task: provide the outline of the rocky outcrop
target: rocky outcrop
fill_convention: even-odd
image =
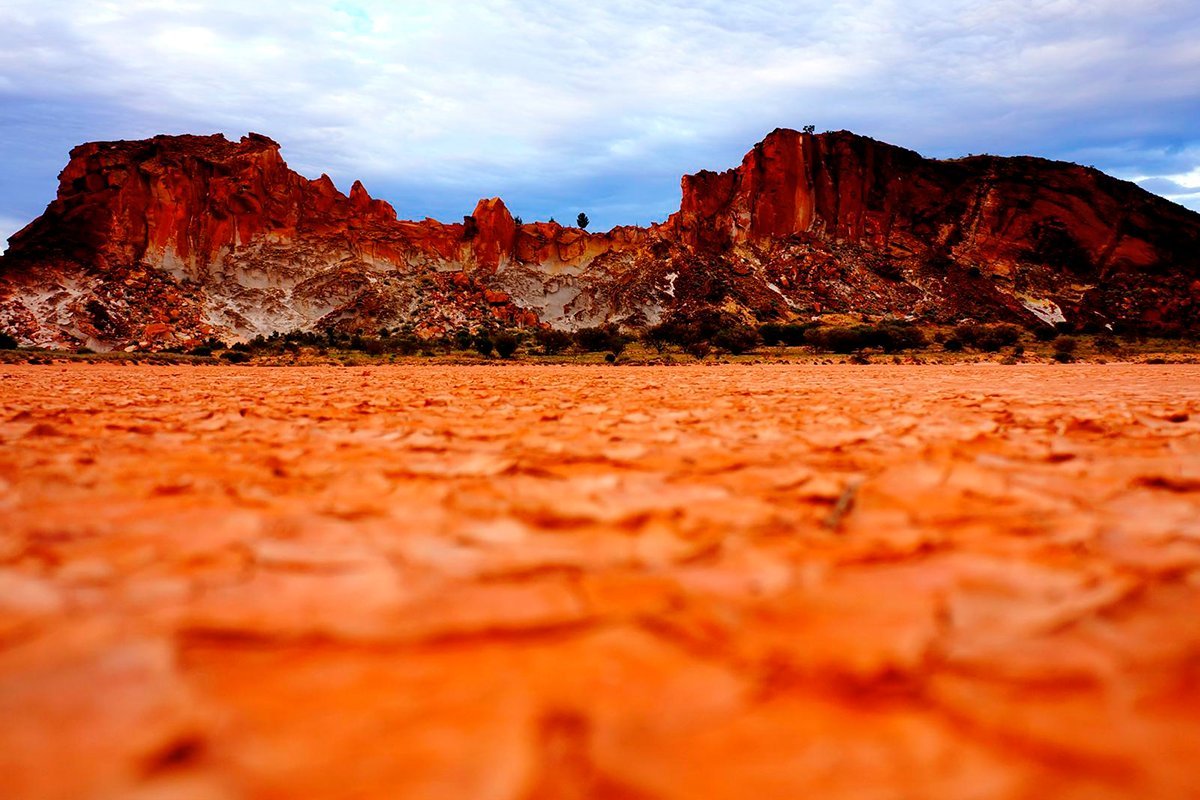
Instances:
[[[312,181],[287,168],[274,141],[253,133],[234,143],[221,136],[160,136],[144,141],[91,143],[73,149],[56,197],[43,215],[13,237],[0,266],[0,325],[30,344],[166,347],[212,334],[239,337],[297,328],[409,326],[429,334],[493,324],[548,324],[568,328],[608,321],[647,325],[670,312],[715,305],[760,319],[843,311],[949,320],[964,316],[1176,331],[1196,327],[1200,306],[1200,216],[1090,168],[1032,158],[974,157],[943,162],[847,132],[814,135],[778,129],[753,148],[737,169],[684,176],[680,210],[661,225],[594,233],[544,222],[518,225],[500,198],[482,200],[462,224],[400,221],[391,205],[372,197],[359,181],[344,196],[326,175]]]
[[[1187,327],[1200,309],[1193,286],[1200,274],[1200,215],[1088,167],[1034,158],[973,157],[948,161],[928,160],[911,151],[845,132],[816,135],[778,129],[752,150],[737,169],[721,173],[704,172],[684,178],[681,209],[669,222],[678,239],[695,251],[722,251],[744,247],[779,250],[782,243],[803,242],[802,251],[776,256],[770,263],[784,285],[821,287],[809,270],[814,260],[859,266],[934,293],[936,308],[998,314],[1056,316],[1043,310],[1068,308],[1080,323]]]

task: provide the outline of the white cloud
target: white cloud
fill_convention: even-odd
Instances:
[[[321,2],[8,0],[0,11],[6,43],[0,54],[0,90],[6,98],[97,112],[89,138],[147,136],[169,127],[171,131],[258,130],[282,141],[290,163],[309,174],[328,170],[341,184],[362,176],[369,186],[401,187],[412,196],[403,211],[420,215],[420,186],[432,200],[446,192],[562,194],[620,195],[611,205],[627,210],[639,194],[653,199],[630,219],[594,219],[603,224],[664,215],[661,199],[683,171],[731,166],[754,141],[776,126],[850,128],[939,156],[985,151],[1071,157],[1088,151],[1131,144],[1133,160],[1096,165],[1137,174],[1167,174],[1137,160],[1138,148],[1188,144],[1197,127],[1200,22],[1192,0],[1148,0],[1135,6],[1115,0],[749,0],[736,4],[700,1],[466,0],[450,3],[341,0]],[[1176,174],[1200,167],[1193,162],[1173,165]]]
[[[7,239],[20,230],[27,224],[29,220],[24,220],[14,217],[0,215],[0,254],[4,253],[8,246]]]

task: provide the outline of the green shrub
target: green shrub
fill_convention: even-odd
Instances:
[[[1020,337],[1020,329],[1014,325],[1002,323],[996,324],[963,323],[955,327],[955,337],[966,346],[975,348],[987,352],[999,352],[1003,347],[1015,345]]]
[[[805,332],[809,330],[820,326],[820,322],[810,321],[805,323],[793,324],[769,323],[760,326],[759,333],[764,344],[771,346],[781,345],[786,346],[799,346],[805,343]]]
[[[845,354],[857,352],[870,348],[878,348],[887,353],[923,348],[927,343],[926,336],[913,326],[895,322],[886,322],[878,325],[863,324],[843,327],[813,328],[806,331],[804,335],[806,343],[818,350]]]
[[[573,339],[576,346],[585,351],[592,352],[612,351],[617,347],[623,349],[627,341],[614,324],[604,325],[579,329],[574,334]]]
[[[494,351],[494,343],[491,337],[486,334],[481,332],[474,337],[472,345],[477,352],[486,357],[491,357]]]
[[[494,337],[493,342],[497,353],[501,358],[506,359],[511,358],[518,348],[519,342],[516,336],[510,333],[500,333]]]
[[[758,345],[760,340],[759,333],[748,325],[738,323],[722,329],[715,334],[712,340],[712,345],[718,349],[737,355],[750,351]]]
[[[389,338],[386,343],[387,348],[403,356],[410,356],[415,354],[422,349],[424,342],[419,338],[410,334],[400,335]],[[466,350],[470,343],[469,338],[466,346],[460,348]]]
[[[572,338],[570,334],[564,331],[548,328],[537,330],[534,336],[536,342],[546,355],[555,355],[567,349],[572,344]]]
[[[0,350],[13,350],[18,349],[19,344],[16,338],[7,332],[0,331]]]
[[[1053,348],[1056,354],[1060,354],[1073,355],[1077,349],[1078,343],[1074,338],[1067,336],[1059,336],[1054,342]]]

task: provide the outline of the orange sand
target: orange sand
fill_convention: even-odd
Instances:
[[[0,790],[3,798],[462,798],[787,799],[1200,798],[1200,367],[1111,366],[563,368],[533,367],[249,369],[78,366],[0,366]]]

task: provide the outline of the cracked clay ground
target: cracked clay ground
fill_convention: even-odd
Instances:
[[[0,367],[0,796],[9,799],[397,798],[699,800],[703,798],[1181,800],[1200,797],[1200,367],[1096,366],[574,368],[570,367],[188,368],[63,365]]]

